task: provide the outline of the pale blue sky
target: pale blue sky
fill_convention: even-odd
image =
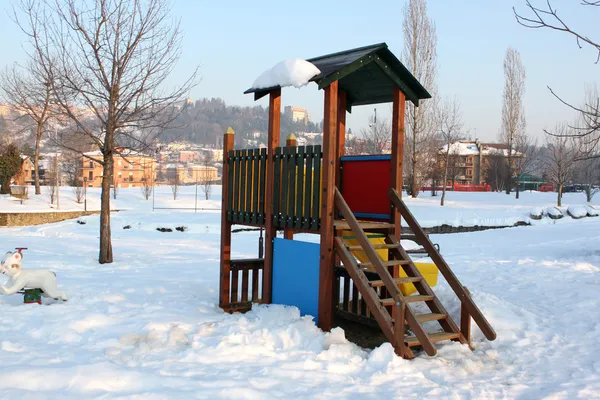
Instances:
[[[173,77],[173,82],[190,73],[195,65],[200,64],[202,80],[192,93],[192,98],[221,97],[230,105],[253,105],[252,96],[242,94],[260,73],[282,60],[293,57],[308,58],[333,52],[385,41],[399,58],[403,47],[402,11],[405,1],[392,0],[346,1],[309,0],[290,2],[261,0],[243,1],[212,1],[174,0],[173,14],[180,19],[184,34],[183,55]],[[541,136],[542,129],[572,118],[574,114],[552,97],[546,87],[550,86],[567,99],[578,103],[583,97],[585,83],[598,82],[600,65],[595,64],[596,55],[590,48],[578,49],[573,38],[546,30],[530,30],[517,25],[512,13],[513,4],[524,11],[524,0],[430,0],[429,13],[437,26],[439,71],[438,84],[440,96],[456,97],[461,103],[465,123],[472,137],[488,140],[496,139],[499,128],[503,82],[503,59],[507,47],[512,46],[519,51],[527,71],[525,106],[528,130],[532,135]],[[11,0],[0,0],[3,9],[0,15],[0,66],[23,59],[22,37],[8,16]],[[323,93],[313,83],[304,89],[287,88],[283,90],[282,104],[306,107],[314,121],[321,121]],[[586,33],[599,38],[598,11],[583,8],[575,1],[554,0],[566,19]],[[348,118],[348,125],[356,133],[367,124],[373,106],[357,107]],[[390,118],[392,108],[388,105],[380,105],[377,116]],[[264,98],[259,104],[268,104]]]

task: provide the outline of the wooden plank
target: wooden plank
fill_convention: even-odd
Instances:
[[[232,264],[231,269],[231,303],[235,303],[239,302],[238,292],[239,274],[239,270],[237,266]]]
[[[381,264],[385,267],[395,266],[400,265],[406,265],[410,263],[410,261],[402,260],[391,260],[387,261],[381,261]],[[371,268],[375,268],[372,263],[368,262],[364,262],[366,263],[360,263],[359,266],[361,268],[367,268],[367,269]]]
[[[281,228],[285,227],[288,215],[288,210],[289,174],[289,153],[290,149],[286,147],[282,149],[282,168],[281,175],[282,173],[281,182],[281,207],[279,215],[279,219],[277,222],[277,226]]]
[[[415,302],[420,302],[431,301],[436,297],[432,295],[412,295],[410,296],[404,296],[404,301],[408,303]],[[381,299],[381,303],[385,306],[395,305],[395,300],[392,298],[387,298],[385,299]]]
[[[349,311],[350,288],[350,282],[351,280],[348,274],[344,276],[343,298],[343,302],[342,309],[345,311]]]
[[[406,305],[400,302],[396,302],[393,307],[394,331],[394,341],[393,345],[395,349],[396,354],[402,357],[405,357],[406,350],[405,347],[405,340],[404,342],[405,335],[404,331],[405,325]]]
[[[338,88],[338,81],[334,81],[324,89],[323,151],[321,200],[320,225],[320,251],[319,286],[318,326],[325,331],[330,331],[332,327],[333,316],[332,297],[334,257],[334,230],[333,221],[335,178],[335,149],[337,126]]]
[[[259,209],[258,224],[264,224],[265,218],[264,219],[265,213],[265,200],[266,190],[265,185],[266,175],[267,153],[267,149],[263,148],[260,151],[260,177],[259,179],[260,183],[259,194]]]
[[[339,89],[339,100],[337,118],[336,157],[336,185],[342,192],[341,183],[341,170],[340,159],[345,153],[345,139],[346,133],[345,129],[346,121],[347,95],[345,91]]]
[[[272,300],[272,282],[273,260],[273,240],[276,235],[276,228],[273,222],[273,205],[274,183],[274,157],[275,149],[279,146],[280,130],[281,106],[281,88],[270,90],[269,103],[269,114],[268,137],[267,145],[268,153],[266,178],[267,176],[267,190],[265,200],[265,256],[263,274],[263,296],[262,298],[263,302],[269,304]]]
[[[248,301],[249,273],[249,269],[246,268],[242,270],[242,285],[241,289],[242,291],[241,296],[241,300],[242,302],[246,302]]]
[[[296,188],[297,166],[297,150],[294,146],[289,148],[288,175],[289,179],[288,194],[288,198],[287,217],[285,222],[285,226],[290,228],[294,228],[294,220],[293,220],[295,212],[296,194],[295,192]]]
[[[359,226],[363,231],[372,230],[388,230],[395,227],[392,223],[358,221]],[[334,225],[335,229],[340,230],[351,230],[347,220],[335,220]]]
[[[313,172],[314,152],[314,148],[311,144],[310,146],[306,146],[306,169],[305,176],[304,207],[302,227],[304,229],[310,229],[311,213],[312,198],[313,188]]]
[[[430,321],[443,320],[441,319],[447,318],[447,315],[439,313],[429,313],[425,314],[422,314],[416,315],[417,321],[420,323],[422,323]]]
[[[342,261],[354,283],[354,287],[359,287],[365,301],[374,317],[389,342],[394,343],[394,335],[391,317],[385,308],[380,305],[376,292],[369,286],[369,282],[366,276],[361,271],[356,264],[355,258],[346,248],[341,237],[335,237],[336,252]],[[353,298],[352,312],[355,314],[354,306],[357,302],[357,298]]]
[[[482,313],[469,296],[462,285],[457,278],[418,223],[399,196],[397,191],[391,187],[390,194],[392,200],[415,235],[416,235],[424,249],[427,250],[428,254],[464,306],[467,311],[480,328],[488,340],[494,340],[496,337],[496,333]]]
[[[227,177],[227,182],[222,182],[222,190],[226,190],[226,192],[222,193],[222,199],[227,199],[227,211],[228,221],[231,222],[233,221],[233,201],[234,185],[233,187],[234,179],[234,172],[235,168],[234,159],[234,151],[230,149],[226,154],[228,154],[228,159],[226,163],[224,163],[224,167],[228,171],[223,171],[223,178]]]
[[[418,277],[405,277],[401,278],[394,278],[394,280],[397,284],[412,283],[421,281],[424,278]],[[371,286],[374,287],[385,286],[384,282],[381,280],[372,280],[374,281],[370,281]]]
[[[255,162],[254,153],[254,149],[248,149],[246,153],[247,163],[247,174],[246,197],[246,212],[244,221],[247,223],[251,223],[252,214],[253,208],[253,187],[256,181],[253,179]]]
[[[281,207],[281,197],[282,191],[281,182],[282,180],[281,175],[283,159],[283,149],[280,147],[278,147],[275,152],[274,159],[275,166],[274,167],[274,186],[275,184],[274,193],[273,207],[274,219],[274,224],[278,226],[282,208]]]
[[[461,302],[460,325],[460,330],[470,348],[471,346],[471,318],[466,308]],[[464,288],[465,290],[470,297],[470,291],[465,287]]]
[[[313,196],[312,213],[311,230],[318,230],[320,225],[320,217],[321,211],[320,207],[321,199],[321,162],[322,164],[321,145],[315,145],[315,156],[313,159],[313,168],[314,172],[313,183]]]
[[[336,273],[334,278],[333,297],[333,305],[334,309],[337,309],[339,305],[340,301],[340,276]]]
[[[405,121],[405,95],[401,91],[398,86],[394,85],[392,120],[391,166],[390,183],[390,187],[395,189],[402,194],[403,170],[404,145],[405,133],[404,125]],[[397,241],[400,240],[401,228],[401,217],[400,213],[392,203],[390,222],[395,223],[395,237]]]
[[[241,172],[240,167],[241,169],[240,158],[240,150],[234,151],[234,169],[235,169],[233,197],[233,219],[232,219],[234,223],[238,223],[239,221],[240,206],[239,205],[240,195],[239,197],[240,190]]]
[[[288,169],[290,166],[290,162],[293,166],[296,162],[296,138],[292,133],[286,140],[286,147],[290,148],[290,159],[288,162]],[[284,238],[289,240],[293,240],[294,235],[294,231],[290,228],[293,227],[293,221],[294,211],[293,209],[289,211],[288,219],[285,223],[284,234]],[[295,167],[293,167],[291,173],[292,177],[292,181],[290,184],[290,196],[293,196],[294,190],[294,184],[293,179],[295,176]]]
[[[357,286],[353,283],[352,286],[352,297],[351,302],[352,300],[351,308],[351,312],[355,314],[358,314],[359,297],[358,290]]]
[[[390,244],[374,244],[372,245],[374,249],[390,249],[397,248],[401,245],[398,243],[394,243]],[[362,251],[362,247],[359,245],[355,245],[357,246],[347,246],[350,251]]]
[[[455,333],[440,332],[438,333],[429,334],[429,340],[433,342],[440,342],[440,341],[456,339],[459,334]],[[421,345],[419,339],[413,336],[409,337],[405,337],[405,341],[408,346],[412,347]]]
[[[260,149],[254,149],[252,154],[253,174],[252,197],[252,213],[251,222],[256,224],[258,220],[259,206],[259,195],[260,185],[259,174],[261,161],[260,158]]]
[[[240,151],[240,161],[241,165],[240,180],[240,198],[239,202],[240,206],[240,212],[238,222],[243,223],[247,222],[245,219],[247,213],[246,202],[246,188],[249,183],[247,177],[247,151],[244,149]]]
[[[227,210],[231,207],[232,201],[231,185],[230,181],[233,171],[233,164],[226,161],[223,165],[222,185],[221,216],[220,258],[219,293],[219,306],[224,309],[230,305],[230,271],[231,249],[231,224]],[[233,156],[234,137],[234,133],[232,129],[228,129],[224,135],[223,140],[223,154]]]
[[[259,270],[260,270],[258,266],[254,266],[252,269],[252,302],[256,302],[260,299],[259,294]]]
[[[294,228],[302,228],[303,212],[303,205],[305,182],[304,174],[305,170],[305,147],[298,147],[297,160],[297,173],[295,203],[295,214]]]

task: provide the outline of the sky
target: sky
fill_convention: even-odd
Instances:
[[[242,94],[263,71],[288,58],[309,58],[384,41],[400,59],[403,46],[402,11],[407,1],[388,0],[356,1],[305,0],[301,2],[277,2],[268,0],[232,1],[173,0],[172,16],[180,20],[183,34],[182,55],[170,81],[174,85],[190,75],[199,65],[201,80],[191,93],[192,99],[220,97],[229,105],[254,105],[253,96]],[[572,120],[575,114],[551,95],[548,85],[565,99],[574,103],[582,103],[586,84],[598,83],[600,65],[596,64],[596,53],[589,47],[579,48],[573,38],[557,32],[524,28],[515,21],[512,6],[525,12],[525,0],[429,0],[428,13],[437,29],[438,73],[438,96],[457,100],[461,107],[467,137],[489,141],[497,139],[500,125],[504,79],[503,60],[508,46],[518,50],[527,73],[524,105],[529,134],[543,141],[543,129],[551,129],[555,124]],[[0,67],[24,60],[23,37],[10,18],[12,0],[0,0]],[[323,114],[323,93],[313,82],[303,89],[285,88],[282,94],[282,106],[291,105],[307,108],[313,121],[321,121]],[[574,27],[595,37],[600,10],[580,6],[578,2],[553,0],[565,20]],[[347,125],[355,134],[367,127],[374,106],[355,107],[347,120]],[[377,105],[378,118],[391,119],[391,104]],[[269,103],[266,97],[256,103],[265,106]],[[531,0],[535,4],[540,4],[540,0]]]

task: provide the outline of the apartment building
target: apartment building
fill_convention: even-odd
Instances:
[[[143,186],[148,179],[154,182],[156,175],[156,163],[154,158],[131,150],[124,149],[120,149],[114,156],[113,182],[112,185],[119,188],[136,187]],[[78,180],[85,183],[89,187],[101,187],[103,172],[103,166],[92,159],[101,160],[103,156],[100,151],[86,153],[81,157],[80,168],[78,175]]]

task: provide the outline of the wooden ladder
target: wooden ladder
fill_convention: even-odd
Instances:
[[[339,220],[334,223],[336,230],[351,230],[360,246],[348,246],[341,237],[335,237],[335,250],[385,336],[393,345],[397,354],[406,358],[414,358],[412,347],[421,347],[430,357],[438,353],[434,343],[447,340],[455,340],[465,344],[469,341],[459,329],[400,243],[395,240],[394,223],[358,222],[340,193],[336,188],[335,195],[336,208],[342,213],[344,220]],[[365,232],[377,232],[386,234],[385,244],[371,244]],[[399,285],[404,283],[413,283],[417,291],[416,295],[404,296],[400,290]],[[428,306],[430,313],[417,314],[408,304],[421,302]],[[431,321],[437,321],[442,330],[434,333],[426,332],[422,324]],[[365,263],[358,263],[352,253],[353,249],[364,251],[369,261]],[[390,257],[388,261],[382,260],[376,251],[381,249],[387,249]],[[369,280],[365,274],[366,270],[375,271],[381,279]],[[417,224],[419,233],[414,236],[418,242],[423,242],[423,237],[430,241]],[[430,246],[420,243],[429,254],[431,248],[439,255],[433,244],[429,241]],[[414,334],[409,336],[404,333],[406,324]],[[406,272],[406,277],[399,277],[400,267]],[[410,226],[414,234],[416,227]],[[383,299],[379,293],[384,294]]]

